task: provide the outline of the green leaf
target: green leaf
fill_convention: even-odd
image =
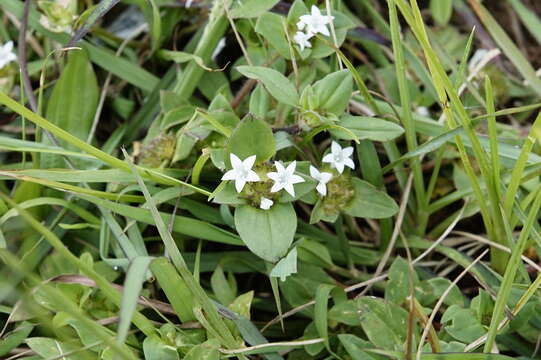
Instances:
[[[317,287],[315,299],[314,318],[314,322],[318,333],[320,337],[324,339],[326,347],[330,350],[328,331],[328,301],[329,295],[331,291],[335,286],[326,284],[322,284]]]
[[[404,129],[400,125],[379,118],[360,116],[344,115],[337,124],[350,131],[360,140],[368,140],[384,142],[392,140],[400,136],[404,133]],[[349,140],[357,140],[349,132],[336,128],[332,128],[330,131],[332,135],[340,139]]]
[[[273,69],[259,66],[238,66],[237,70],[245,76],[249,78],[256,79],[260,81],[275,99],[287,105],[296,106],[299,100],[299,95],[293,84],[283,75],[279,72]]]
[[[486,334],[485,328],[479,321],[471,309],[465,309],[457,305],[451,305],[445,312],[442,317],[441,322],[442,324],[446,324],[444,328],[447,333],[457,340],[465,343],[469,343]]]
[[[201,344],[194,346],[190,350],[185,356],[182,360],[220,360],[220,353],[218,349],[220,345],[219,341],[217,339],[213,338]]]
[[[369,354],[363,350],[365,349],[370,349],[374,346],[369,342],[351,334],[341,334],[337,336],[339,340],[353,360],[374,360],[379,359],[378,355]]]
[[[80,139],[86,141],[91,128],[98,100],[99,92],[97,80],[85,50],[83,50],[69,52],[67,65],[54,87],[52,93],[51,97],[48,102],[46,116],[51,122]],[[43,154],[41,168],[58,168],[65,167],[64,161],[61,157],[47,154]],[[69,150],[73,150],[78,149],[74,146],[68,144],[62,140],[58,140],[60,145]],[[48,137],[44,136],[43,141],[45,144],[52,145]],[[75,160],[76,164],[81,164],[81,160]]]
[[[255,31],[261,35],[280,55],[286,59],[290,59],[290,50],[283,24],[284,17],[277,14],[267,12],[258,18],[255,28]]]
[[[162,340],[159,336],[155,335],[150,336],[145,338],[143,342],[143,351],[146,359],[151,360],[176,360],[181,359],[177,351],[175,346],[169,345]]]
[[[445,26],[449,21],[451,17],[453,9],[453,0],[430,0],[430,10],[433,18],[437,25],[441,26]]]
[[[252,155],[256,155],[256,162],[261,163],[268,160],[275,154],[276,146],[272,130],[268,123],[254,117],[249,116],[240,122],[233,132],[228,142],[227,151],[225,161],[229,165],[230,157],[230,153],[234,154],[243,160]]]
[[[151,263],[150,267],[153,274],[156,278],[158,283],[164,292],[169,302],[182,322],[186,322],[195,320],[192,310],[194,304],[193,297],[191,292],[172,264],[166,258],[160,258],[155,260]]]
[[[76,351],[80,347],[75,344],[66,343],[58,341],[54,339],[42,337],[32,337],[34,338],[29,338],[25,341],[30,348],[37,354],[44,358],[55,358],[69,352]],[[69,360],[76,360],[81,354],[79,353],[73,356],[66,356],[62,358]]]
[[[117,340],[121,343],[125,341],[130,327],[132,317],[137,305],[142,286],[146,279],[147,271],[152,258],[147,256],[137,256],[132,260],[128,269],[123,289],[120,310],[120,318],[117,330]]]
[[[398,212],[398,207],[394,200],[387,194],[377,189],[369,183],[353,177],[352,181],[355,192],[355,196],[351,203],[344,211],[346,214],[357,217],[378,219],[391,217]]]
[[[334,266],[333,261],[330,254],[328,249],[325,245],[313,240],[305,239],[300,241],[298,245],[298,255],[300,260],[309,263],[325,268]]]
[[[279,203],[266,210],[258,209],[248,205],[239,206],[236,210],[234,215],[236,228],[242,240],[253,253],[266,260],[272,262],[276,262],[286,254],[290,246],[293,241],[297,225],[297,220],[295,211],[291,203]]]
[[[415,287],[419,280],[415,272],[411,275],[413,279],[413,283],[410,283],[410,268],[406,260],[401,257],[397,257],[392,264],[389,271],[389,279],[385,293],[385,299],[391,302],[399,305],[403,303],[407,297],[411,294],[412,287]]]
[[[258,84],[252,93],[250,97],[249,112],[259,119],[265,119],[267,113],[269,109],[269,98],[268,94],[265,90],[261,84]]]
[[[231,10],[230,14],[232,18],[253,18],[258,17],[264,14],[278,3],[279,0],[247,0],[239,3],[241,4]]]
[[[3,356],[7,354],[13,349],[20,345],[28,336],[32,331],[35,326],[30,323],[25,321],[20,324],[8,335],[3,338],[0,344],[0,356]]]
[[[236,294],[236,289],[233,289],[230,284],[227,280],[224,274],[222,267],[218,265],[212,275],[210,280],[212,289],[216,297],[222,304],[227,305],[231,304],[235,300]]]
[[[408,328],[407,324],[408,312],[397,305],[377,298],[369,297],[360,297],[356,302],[359,311],[356,315],[361,318],[361,325],[368,338],[376,347],[389,350],[403,350],[403,346],[406,340]]]
[[[318,110],[322,110],[327,113],[331,113],[337,115],[341,115],[347,107],[352,92],[353,80],[350,72],[346,69],[329,74],[320,80],[314,83],[313,87],[313,91],[319,101],[319,105]]]
[[[271,271],[270,274],[271,277],[280,277],[281,281],[285,281],[288,276],[297,272],[297,249],[295,246],[288,254],[288,255],[280,260],[274,267]]]

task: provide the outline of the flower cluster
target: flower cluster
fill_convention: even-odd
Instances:
[[[0,70],[11,62],[16,60],[17,58],[14,52],[13,51],[13,41],[9,41],[2,46],[0,46]]]
[[[260,176],[252,169],[256,159],[256,155],[250,156],[242,160],[236,155],[231,153],[230,158],[232,169],[226,172],[221,179],[235,182],[235,189],[240,194],[247,182],[256,182],[261,181]],[[275,161],[274,166],[276,171],[266,172],[266,177],[274,182],[269,192],[276,193],[283,189],[289,194],[294,197],[295,193],[294,185],[306,181],[300,176],[295,174],[296,166],[296,161],[291,162],[286,168],[280,161]],[[337,142],[333,141],[331,147],[331,152],[323,157],[322,162],[327,163],[341,175],[346,167],[354,169],[355,165],[351,157],[353,153],[353,147],[348,147],[342,148]],[[315,167],[310,164],[310,176],[317,181],[316,191],[322,196],[327,196],[327,184],[333,177],[332,173],[320,171]],[[265,197],[261,197],[260,204],[260,208],[264,210],[270,209],[274,201]]]
[[[325,36],[329,36],[330,34],[327,25],[332,23],[334,16],[322,15],[318,7],[312,4],[311,14],[304,15],[300,16],[297,26],[298,31],[296,33],[293,38],[302,52],[306,47],[311,48],[312,46],[310,40],[313,36],[319,33]]]

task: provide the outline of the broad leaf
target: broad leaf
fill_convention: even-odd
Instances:
[[[357,136],[358,140],[364,140],[364,139],[383,142],[392,140],[400,136],[404,133],[404,129],[398,124],[378,118],[363,116],[344,115],[337,124],[352,132],[350,133],[338,128],[334,128],[329,131],[336,137],[345,140],[355,140],[351,133]]]
[[[387,194],[377,189],[369,183],[359,179],[355,178],[352,181],[355,192],[354,198],[351,203],[344,211],[346,214],[357,217],[378,219],[391,217],[398,212],[398,207],[394,200]]]
[[[98,100],[99,91],[96,77],[91,64],[84,50],[70,51],[67,65],[55,85],[47,105],[46,118],[59,127],[82,140],[86,141],[91,128]],[[54,155],[43,154],[41,168],[59,168],[66,167],[62,158]],[[70,150],[76,150],[76,147],[68,144],[62,140],[58,140],[59,144],[63,147]],[[43,143],[53,145],[47,136],[43,136]],[[72,160],[77,164],[81,164],[81,160]]]
[[[247,77],[261,81],[261,82],[274,98],[283,103],[288,105],[295,106],[298,104],[299,96],[297,91],[292,83],[283,75],[279,72],[273,69],[259,66],[238,66],[237,70]]]
[[[240,122],[233,132],[228,142],[227,151],[225,161],[229,165],[230,157],[230,153],[234,154],[243,160],[250,156],[255,155],[258,163],[266,161],[272,157],[275,153],[276,146],[272,130],[268,124],[262,120],[249,116]]]
[[[297,225],[296,213],[291,203],[279,203],[266,210],[258,209],[248,205],[243,205],[237,208],[234,215],[236,228],[242,240],[253,253],[266,260],[272,262],[276,262],[286,254],[290,246],[293,241]]]

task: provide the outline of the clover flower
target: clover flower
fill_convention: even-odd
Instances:
[[[287,191],[291,196],[295,196],[294,184],[301,183],[305,181],[302,177],[294,174],[296,166],[296,161],[294,161],[285,168],[280,162],[275,162],[275,166],[278,172],[271,172],[267,173],[267,177],[274,181],[274,183],[270,191],[273,192],[277,192],[283,189]]]
[[[232,169],[226,172],[220,180],[235,180],[235,187],[237,192],[240,193],[244,187],[247,182],[253,182],[260,181],[259,176],[252,169],[256,159],[256,155],[250,156],[243,160],[242,160],[237,156],[231,152],[230,158]]]
[[[323,157],[322,162],[329,163],[331,167],[336,169],[340,174],[344,171],[344,167],[346,166],[354,170],[355,165],[352,159],[350,158],[353,152],[353,147],[342,148],[337,142],[333,141],[331,145],[331,152]]]
[[[316,34],[320,33],[326,36],[330,35],[327,25],[331,23],[334,18],[333,16],[323,15],[317,6],[312,5],[311,14],[301,15],[296,25],[298,30],[293,38],[294,42],[299,46],[302,52],[306,47],[311,48],[311,44],[309,40]]]
[[[301,32],[303,31],[298,31],[294,36],[293,38],[294,40],[300,48],[302,52],[306,47],[311,48],[312,46],[309,40],[309,39],[313,37],[313,34],[307,33]]]
[[[332,174],[327,172],[320,172],[318,169],[311,165],[310,168],[310,173],[311,177],[318,181],[318,186],[317,184],[316,189],[321,196],[326,196],[327,192],[327,188],[326,184],[332,179]]]
[[[260,203],[260,209],[265,210],[269,210],[270,208],[274,203],[273,201],[265,197],[262,197]]]
[[[327,25],[331,23],[334,18],[334,16],[322,15],[318,7],[312,4],[311,10],[311,14],[305,15],[300,16],[300,20],[297,24],[297,29],[301,30],[305,29],[308,34],[314,35],[320,33],[326,36],[330,35],[329,28],[328,30]]]
[[[2,46],[0,46],[0,70],[11,62],[16,60],[17,58],[13,51],[13,42],[9,41]]]

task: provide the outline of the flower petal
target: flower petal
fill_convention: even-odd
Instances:
[[[304,178],[301,177],[301,176],[293,174],[288,178],[289,182],[289,183],[294,184],[305,182]]]
[[[240,193],[245,185],[246,183],[245,179],[238,179],[238,177],[235,181],[235,187],[237,192]]]
[[[232,153],[230,155],[230,161],[233,168],[234,169],[240,168],[242,166],[242,162],[239,157]]]
[[[330,153],[326,154],[322,159],[322,162],[329,163],[334,163],[334,157],[332,153]]]
[[[320,182],[316,187],[316,189],[322,196],[326,196],[327,192],[327,188],[325,184],[325,183]]]
[[[272,193],[280,191],[283,187],[281,183],[279,183],[275,182],[272,187],[271,186],[270,192],[272,192]]]
[[[320,179],[320,174],[321,174],[318,169],[311,165],[309,169],[311,177],[319,181]]]
[[[277,161],[275,161],[275,163],[274,163],[276,168],[279,174],[280,173],[285,172],[285,169],[282,163]]]
[[[320,33],[326,36],[330,36],[330,33],[327,27],[328,26],[322,25],[324,26],[321,26],[317,28],[319,33]]]
[[[284,190],[290,194],[290,195],[294,197],[295,196],[295,192],[294,187],[292,183],[288,183],[283,186]]]
[[[342,154],[346,157],[350,157],[353,153],[353,147],[350,146],[342,149]]]
[[[252,168],[256,160],[256,155],[254,155],[247,157],[243,162],[243,166],[250,169]]]
[[[237,172],[234,170],[229,170],[222,176],[221,180],[235,180],[237,176]]]
[[[352,169],[355,169],[355,165],[352,159],[348,158],[344,160],[343,164],[346,166],[347,166]]]
[[[278,172],[270,172],[266,174],[268,178],[276,182],[277,180],[278,182],[278,176],[279,176]]]
[[[294,174],[296,167],[296,161],[294,161],[290,163],[285,170],[286,173],[290,176]]]
[[[321,13],[318,7],[314,5],[312,5],[311,10],[311,16],[316,17],[322,16],[321,15]]]
[[[333,141],[332,140],[331,148],[331,152],[333,155],[337,155],[341,153],[342,149],[340,145],[337,142]]]
[[[325,184],[329,182],[332,178],[332,173],[325,172],[321,172],[320,175],[319,181]]]
[[[245,179],[248,182],[255,182],[260,181],[260,179],[256,172],[252,170],[250,170],[247,175]]]
[[[342,174],[344,170],[344,163],[342,162],[336,162],[332,164],[337,170],[340,174]]]

